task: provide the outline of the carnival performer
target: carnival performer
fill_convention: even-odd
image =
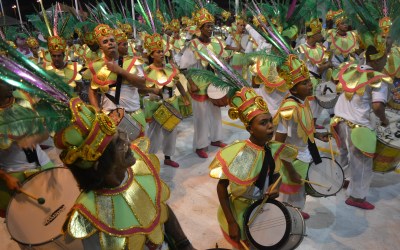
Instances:
[[[288,203],[302,210],[305,205],[306,195],[303,181],[307,174],[309,163],[313,161],[317,164],[321,161],[318,150],[315,144],[315,138],[328,142],[327,133],[315,133],[314,121],[310,106],[310,98],[312,95],[312,86],[308,70],[304,62],[300,60],[293,54],[289,54],[284,65],[287,66],[281,71],[281,75],[289,86],[290,92],[282,103],[274,119],[274,123],[277,127],[275,136],[275,140],[279,142],[291,144],[297,147],[299,151],[296,160],[292,162],[284,161],[284,167],[281,168],[282,179],[282,183],[280,187],[280,200]],[[301,211],[303,218],[307,219],[310,217],[308,213]]]
[[[84,77],[91,80],[91,86],[88,91],[90,103],[98,109],[108,112],[118,107],[123,107],[128,115],[129,115],[139,123],[142,135],[144,135],[146,123],[144,114],[140,107],[138,88],[145,88],[145,80],[143,76],[142,62],[139,58],[123,57],[119,57],[117,45],[115,40],[114,31],[108,25],[100,24],[94,30],[100,48],[104,54],[104,58],[88,64],[88,70],[84,73]],[[96,92],[101,93],[101,100],[99,101]],[[155,92],[157,95],[159,92]]]
[[[170,64],[165,64],[165,59],[163,51],[162,37],[159,34],[155,33],[154,34],[145,36],[144,47],[149,55],[149,61],[150,65],[144,68],[144,72],[146,80],[146,86],[150,88],[158,88],[162,94],[162,99],[158,96],[150,95],[150,97],[144,100],[145,108],[146,120],[150,121],[147,133],[151,143],[149,153],[157,153],[161,145],[165,156],[164,164],[175,168],[179,167],[179,164],[171,159],[174,154],[176,146],[177,130],[176,124],[166,126],[153,119],[153,116],[157,115],[157,109],[165,102],[169,103],[175,110],[175,112],[179,113],[179,109],[178,98],[174,92],[177,87],[187,107],[190,103],[186,93],[182,85],[179,81],[179,70],[174,66]]]
[[[279,164],[275,165],[274,158],[278,161],[281,158],[291,161],[295,159],[297,154],[297,149],[278,142],[271,141],[273,134],[273,130],[272,117],[268,110],[267,104],[251,88],[243,88],[230,99],[230,109],[228,112],[233,119],[239,117],[245,126],[250,135],[249,139],[241,141],[236,141],[219,151],[210,166],[210,176],[219,179],[217,190],[220,206],[218,209],[218,220],[225,238],[236,248],[241,249],[241,241],[248,245],[244,230],[244,213],[251,203],[268,195],[273,199],[278,196],[278,189],[271,191],[271,185],[276,181],[279,174]]]
[[[206,95],[207,87],[211,83],[198,81],[188,78],[188,90],[192,98],[193,118],[194,126],[193,147],[197,155],[202,158],[208,158],[207,148],[210,144],[217,147],[223,147],[227,145],[222,142],[222,124],[221,111],[220,107],[214,105],[208,98],[207,93]],[[207,61],[199,55],[198,51],[208,49],[212,51],[220,58],[225,58],[227,55],[224,49],[225,46],[223,42],[212,36],[214,24],[214,18],[204,7],[196,12],[195,17],[195,22],[201,33],[200,37],[190,41],[190,45],[184,51],[179,65],[181,69],[198,68],[213,70],[209,65]]]
[[[82,66],[77,62],[66,61],[66,43],[65,39],[59,36],[51,36],[47,38],[48,44],[48,50],[50,54],[51,58],[51,64],[44,61],[42,66],[47,70],[55,73],[63,78],[64,82],[74,88],[77,86],[76,82],[81,81],[82,77],[79,72],[82,70]]]
[[[340,151],[339,164],[343,166],[348,165],[349,171],[350,183],[347,190],[348,199],[344,202],[348,205],[357,207],[369,210],[374,209],[374,205],[366,201],[373,174],[372,170],[373,158],[376,148],[376,134],[369,118],[372,110],[379,119],[382,126],[387,126],[389,122],[385,114],[385,106],[388,96],[388,83],[392,82],[391,78],[381,72],[386,64],[387,56],[386,40],[377,35],[371,39],[370,33],[363,42],[368,46],[366,52],[366,64],[362,65],[352,64],[349,63],[344,65],[335,79],[338,80],[337,88],[341,93],[335,107],[335,116],[332,121],[332,132],[335,136]]]
[[[30,50],[32,54],[32,55],[29,59],[36,64],[39,65],[41,64],[41,58],[40,58],[38,53],[39,51],[39,44],[38,40],[34,37],[28,37],[26,41],[26,43]]]

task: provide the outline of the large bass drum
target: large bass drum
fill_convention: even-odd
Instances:
[[[377,131],[377,145],[376,150],[373,161],[373,171],[383,173],[393,171],[400,162],[400,110],[397,110],[388,108],[385,111],[386,116],[389,121],[389,126],[385,127],[380,126],[377,121],[376,133]]]
[[[248,223],[258,209],[262,202],[262,200],[258,200],[247,208],[244,217],[244,227],[245,233],[249,241],[256,249],[267,250],[277,250],[275,249],[288,250],[295,249],[302,241],[305,235],[305,225],[304,220],[299,210],[291,205],[274,200],[268,200],[263,206],[259,213],[250,226]]]
[[[80,240],[67,243],[61,236],[62,232],[62,227],[67,218],[68,213],[74,204],[80,193],[78,186],[71,172],[66,168],[52,168],[43,171],[28,178],[22,185],[22,189],[35,196],[45,198],[44,204],[40,204],[35,200],[22,193],[16,193],[8,205],[6,220],[7,228],[12,238],[19,243],[25,245],[43,245],[43,249],[82,249],[82,245]]]

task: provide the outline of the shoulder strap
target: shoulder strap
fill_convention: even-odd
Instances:
[[[119,105],[120,96],[122,81],[122,77],[121,75],[117,75],[116,83],[109,86],[112,87],[116,86],[116,89],[115,96],[113,96],[107,93],[105,93],[105,96],[113,102],[114,104]],[[118,61],[118,65],[122,68],[123,66],[123,57],[119,57]]]

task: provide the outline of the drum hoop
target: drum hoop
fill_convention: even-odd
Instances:
[[[327,197],[336,195],[336,194],[342,190],[342,188],[341,188],[336,192],[330,195],[323,195],[314,189],[312,185],[313,184],[308,183],[304,183],[305,185],[313,191],[319,194],[321,194],[320,196],[312,196],[315,197]],[[335,158],[335,162],[339,167],[344,177],[344,172],[343,169],[339,163],[338,163]],[[307,171],[307,174],[306,179],[309,180],[309,176],[310,166],[315,162],[311,162]],[[324,158],[331,160],[333,160],[329,157],[324,157],[326,156],[322,157],[321,158],[321,159]],[[344,178],[343,178],[342,186],[343,186],[344,180]],[[313,195],[309,194],[307,194],[311,196]]]
[[[20,244],[28,246],[39,246],[44,245],[48,243],[52,242],[62,236],[62,233],[60,233],[60,234],[51,239],[41,243],[33,244],[27,244],[26,242],[22,242],[14,238],[13,235],[10,234],[12,240]],[[24,184],[32,179],[39,174],[47,171],[51,171],[55,169],[69,169],[66,167],[52,167],[54,168],[50,168],[39,171],[39,172],[32,175],[25,179],[25,181],[21,184],[22,188]],[[12,196],[9,203],[8,204],[6,212],[5,222],[7,227],[8,232],[9,230],[8,225],[8,221],[7,219],[9,211],[9,207],[11,204],[12,200],[14,200],[17,193],[15,192]]]
[[[252,237],[250,233],[249,226],[248,228],[247,224],[250,218],[251,212],[258,207],[259,204],[263,202],[261,198],[250,205],[246,210],[244,214],[243,229],[244,227],[246,237],[250,241],[252,245],[258,249],[265,250],[272,250],[279,249],[284,246],[287,242],[290,236],[290,233],[292,229],[292,225],[290,216],[289,212],[283,203],[280,202],[272,199],[268,199],[265,203],[270,203],[275,205],[279,208],[280,208],[284,215],[287,223],[287,226],[284,234],[281,240],[276,244],[272,246],[265,246],[261,245],[255,241]]]

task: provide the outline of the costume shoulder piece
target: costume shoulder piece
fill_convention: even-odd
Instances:
[[[278,111],[273,120],[274,125],[278,125],[281,119],[286,120],[294,120],[294,122],[298,124],[297,129],[297,133],[300,138],[306,143],[308,138],[312,142],[314,142],[314,135],[315,129],[313,119],[313,117],[310,106],[310,99],[307,97],[303,104],[296,101],[288,96],[283,101]]]
[[[144,244],[149,241],[157,246],[164,241],[162,224],[168,219],[168,209],[165,202],[169,197],[170,193],[168,187],[160,178],[158,174],[159,170],[159,161],[142,150],[148,148],[149,144],[148,139],[141,139],[132,143],[131,148],[137,158],[135,165],[128,170],[128,176],[127,181],[116,188],[99,190],[81,194],[78,198],[76,203],[72,209],[71,215],[66,229],[73,237],[83,239],[89,237],[95,233],[99,233],[101,249],[143,249]]]
[[[336,55],[342,55],[346,57],[351,53],[355,52],[358,48],[359,47],[358,45],[357,36],[355,32],[348,32],[347,31],[346,36],[342,36],[338,35],[336,30],[333,30],[329,35],[327,39],[327,40],[330,44],[330,50]]]
[[[299,49],[300,53],[304,54],[305,56],[313,65],[320,64],[325,60],[327,60],[327,53],[325,53],[325,47],[321,46],[323,45],[318,44],[317,43],[315,47],[311,47],[306,44],[303,44],[299,46]]]
[[[207,48],[217,55],[218,58],[224,58],[228,56],[228,55],[224,48],[226,47],[226,46],[225,42],[215,37],[212,37],[210,43],[203,43],[198,39],[197,38],[192,40],[191,42],[191,46],[193,50],[195,53],[196,58],[201,60],[203,66],[207,66],[209,62],[198,53],[195,51],[204,51],[205,53],[205,48]]]
[[[81,75],[79,73],[80,70],[82,70],[82,65],[81,65],[76,62],[68,62],[66,66],[62,69],[58,69],[54,67],[54,65],[50,62],[45,63],[44,61],[43,66],[47,71],[51,71],[54,72],[61,77],[64,81],[66,83],[72,87],[76,87],[76,85],[75,81],[78,81],[82,79]]]
[[[354,94],[357,94],[361,96],[364,95],[366,85],[372,86],[370,87],[374,88],[378,88],[381,86],[381,82],[384,81],[388,83],[392,83],[392,79],[388,76],[382,73],[375,71],[370,67],[366,65],[349,64],[345,64],[341,69],[335,78],[339,81],[337,88],[337,92],[344,92],[347,99],[351,100]]]
[[[264,156],[265,153],[263,148],[258,146],[247,140],[243,141],[237,141],[220,150],[209,167],[211,177],[221,179],[226,179],[239,185],[243,185],[247,186],[250,185],[257,180],[258,175],[261,170]]]
[[[393,78],[400,78],[400,47],[397,46],[393,46],[390,53],[389,53],[385,67],[383,72],[389,76]]]
[[[153,65],[146,66],[144,69],[145,76],[146,80],[146,86],[148,87],[152,87],[155,85],[158,87],[162,88],[164,86],[174,85],[173,83],[174,77],[178,75],[179,74],[179,70],[175,67],[173,67],[169,64],[168,64],[161,68],[158,68]]]
[[[255,80],[254,78],[255,83],[259,85],[264,84],[266,88],[265,88],[268,93],[270,93],[274,91],[274,90],[278,90],[281,92],[286,92],[288,89],[288,85],[284,84],[287,82],[282,78],[280,77],[278,72],[276,63],[260,59],[257,59],[256,63],[251,66],[250,69],[251,73],[255,76]]]
[[[287,144],[276,141],[271,141],[267,143],[270,148],[275,162],[275,173],[278,173],[283,165],[282,160],[289,162],[293,161],[297,158],[298,150],[294,145]]]

